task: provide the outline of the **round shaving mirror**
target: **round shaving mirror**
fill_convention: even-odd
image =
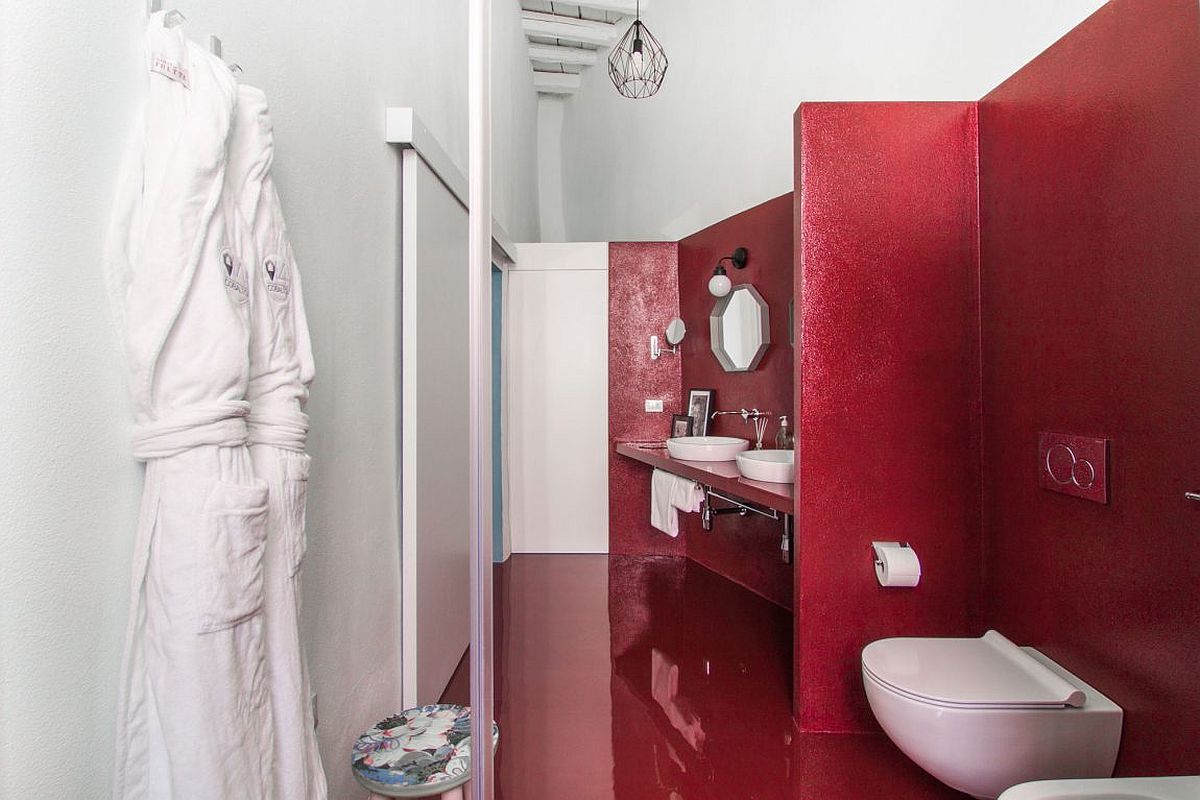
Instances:
[[[686,326],[682,319],[675,317],[668,325],[666,329],[666,340],[670,345],[675,346],[679,344],[684,338],[686,331]]]

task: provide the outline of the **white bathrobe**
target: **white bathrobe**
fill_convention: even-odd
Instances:
[[[272,125],[264,94],[255,88],[241,86],[229,148],[227,195],[251,230],[250,282],[252,297],[250,376],[247,398],[251,404],[249,424],[252,457],[256,474],[269,485],[268,539],[264,565],[267,656],[275,734],[274,785],[280,800],[325,800],[328,791],[316,742],[310,683],[299,630],[299,578],[305,550],[305,506],[310,457],[304,452],[309,422],[302,410],[315,372],[298,271],[286,232],[279,200],[270,177],[273,149]]]
[[[134,455],[148,463],[133,564],[130,616],[119,697],[114,794],[118,800],[252,800],[275,797],[270,785],[273,753],[263,625],[263,561],[269,488],[255,477],[248,442],[246,389],[249,381],[250,291],[242,237],[235,214],[221,203],[226,167],[226,141],[236,100],[235,80],[222,62],[164,26],[161,12],[152,18],[147,31],[149,83],[145,105],[119,184],[105,262],[113,313],[126,357],[135,418]]]

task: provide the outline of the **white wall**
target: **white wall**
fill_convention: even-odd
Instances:
[[[792,113],[804,100],[974,100],[982,96],[1093,11],[1103,0],[753,0],[655,0],[642,18],[664,45],[671,64],[662,90],[653,99],[633,101],[618,96],[601,66],[586,70],[581,91],[567,102],[562,144],[567,240],[674,240],[792,188]]]
[[[563,133],[565,98],[558,95],[541,94],[538,99],[537,114],[537,136],[538,140],[537,169],[541,235],[541,242],[562,242],[567,240],[566,230],[563,174]]]
[[[519,244],[517,262],[508,274],[508,425],[509,507],[513,553],[607,553],[608,544],[608,243]]]
[[[528,54],[528,41],[521,26],[520,9],[518,0],[493,0],[492,44],[493,170],[493,216],[515,241],[539,240],[537,153],[538,95],[532,87],[532,76]],[[466,175],[466,158],[461,164]],[[445,0],[438,0],[431,5],[439,5]]]
[[[0,382],[0,750],[0,797],[108,797],[118,668],[126,615],[130,560],[141,471],[129,456],[130,413],[117,346],[109,324],[99,260],[117,167],[140,91],[142,0],[95,0],[86,4],[0,0]],[[397,707],[400,698],[399,563],[396,510],[394,316],[398,153],[383,142],[384,107],[412,105],[460,164],[466,164],[466,1],[369,0],[351,5],[325,0],[297,4],[283,0],[179,0],[193,38],[219,33],[228,53],[272,101],[277,137],[276,174],[304,279],[319,377],[311,399],[313,472],[308,517],[310,543],[304,582],[304,622],[320,710],[319,733],[334,798],[358,796],[345,762],[352,737]],[[497,216],[514,237],[537,238],[533,158],[523,148],[497,154]],[[498,89],[519,99],[512,114],[497,114],[498,141],[528,141],[535,124],[528,64],[521,71],[497,74]],[[66,752],[82,767],[53,768],[54,754]],[[498,16],[518,11],[498,1]]]

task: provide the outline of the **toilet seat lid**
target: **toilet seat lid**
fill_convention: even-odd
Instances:
[[[862,653],[862,667],[876,680],[914,698],[954,706],[1010,707],[1080,707],[1086,698],[1083,690],[1069,682],[997,632],[989,631],[979,638],[891,638],[870,643]]]

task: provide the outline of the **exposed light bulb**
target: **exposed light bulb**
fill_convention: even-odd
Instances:
[[[634,99],[648,98],[657,93],[661,86],[668,66],[667,58],[662,46],[641,21],[639,12],[622,38],[615,45],[609,55],[609,76],[618,92],[623,96]]]
[[[718,267],[711,278],[708,284],[709,293],[718,298],[726,296],[731,290],[732,284],[723,267]]]

